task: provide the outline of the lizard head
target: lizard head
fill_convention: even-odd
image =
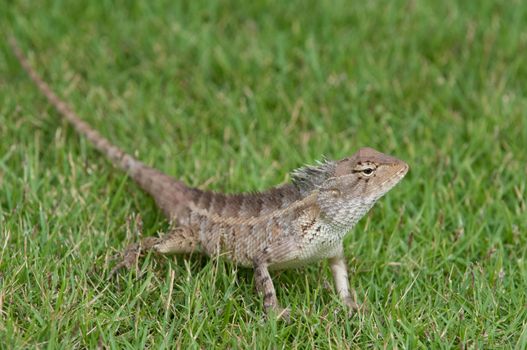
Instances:
[[[403,161],[387,155],[370,148],[362,148],[353,155],[338,161],[324,161],[317,166],[305,167],[293,172],[293,181],[303,194],[307,195],[317,190],[317,202],[325,216],[330,219],[334,219],[339,223],[344,225],[353,224],[372,207],[375,202],[397,184],[407,172],[410,167]]]
[[[376,200],[386,193],[400,181],[408,171],[409,167],[405,162],[394,157],[386,155],[371,148],[362,148],[352,156],[336,162],[335,164],[333,177],[328,179],[322,183],[321,190],[326,192],[336,190],[341,193],[334,193],[337,197],[360,198],[367,200]]]

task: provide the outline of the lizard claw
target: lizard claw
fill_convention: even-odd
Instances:
[[[284,308],[277,306],[276,307],[269,309],[266,312],[266,316],[269,320],[270,317],[276,317],[277,321],[282,321],[289,324],[290,320],[291,312],[289,308]]]
[[[344,299],[344,302],[348,308],[350,313],[350,315],[352,315],[360,311],[365,313],[369,311],[365,303],[361,304],[357,303],[351,296],[349,296]]]
[[[120,270],[124,268],[128,270],[135,266],[137,271],[138,270],[137,266],[137,262],[142,250],[139,244],[135,243],[130,245],[126,248],[122,254],[121,260],[118,264],[114,266],[110,273],[109,278],[111,278]]]
[[[291,312],[289,308],[279,308],[276,312],[278,319],[285,322],[285,323],[289,323],[291,319]]]
[[[344,298],[344,302],[348,308],[352,310],[353,311],[357,311],[360,309],[360,305],[357,303],[355,301],[351,296],[346,296],[348,297]]]
[[[114,267],[110,273],[110,277],[114,276],[119,270],[124,268],[129,270],[134,266],[138,275],[139,273],[139,269],[137,265],[138,260],[142,253],[153,248],[159,243],[159,239],[155,237],[145,237],[142,241],[138,243],[130,244],[123,252],[121,261]]]

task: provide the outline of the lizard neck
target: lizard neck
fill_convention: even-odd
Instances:
[[[351,230],[355,225],[371,208],[374,205],[375,201],[366,201],[361,198],[357,198],[350,200],[341,202],[339,205],[330,205],[326,207],[321,206],[321,218],[325,225],[327,225],[330,230],[341,239],[343,238],[345,234]]]

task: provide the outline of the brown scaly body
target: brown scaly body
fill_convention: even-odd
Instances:
[[[399,182],[408,170],[408,165],[402,161],[368,148],[363,148],[350,157],[337,161],[328,161],[296,170],[292,174],[292,183],[257,193],[232,195],[190,188],[181,182],[138,161],[115,146],[78,117],[68,105],[60,99],[33,69],[14,40],[10,44],[21,64],[41,91],[64,118],[70,122],[78,132],[86,137],[117,166],[125,171],[142,188],[151,195],[169,220],[175,224],[173,230],[160,238],[149,237],[127,249],[122,263],[118,264],[114,270],[124,267],[130,267],[142,251],[151,250],[161,254],[201,252],[209,256],[221,255],[240,265],[254,268],[257,288],[264,296],[264,307],[266,311],[273,311],[283,316],[287,316],[287,311],[279,307],[269,270],[297,267],[323,259],[329,260],[338,292],[343,301],[352,308],[358,308],[349,290],[346,265],[343,254],[342,238],[377,200]]]

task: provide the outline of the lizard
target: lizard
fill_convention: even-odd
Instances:
[[[254,278],[257,291],[263,295],[263,309],[266,314],[275,313],[278,317],[289,318],[289,309],[280,307],[269,271],[299,267],[322,260],[328,260],[339,299],[353,311],[360,308],[349,286],[347,265],[344,254],[343,238],[382,196],[399,183],[409,170],[408,163],[367,147],[361,148],[354,154],[339,160],[324,160],[314,165],[306,165],[291,172],[291,181],[260,192],[228,194],[189,187],[181,181],[143,163],[113,144],[78,116],[70,106],[59,97],[30,64],[14,38],[10,39],[12,49],[20,64],[60,116],[69,122],[77,132],[85,137],[118,168],[124,171],[141,188],[150,195],[171,224],[168,232],[158,237],[146,237],[126,248],[121,262],[116,265],[111,274],[123,267],[130,268],[140,256],[148,252],[163,254],[181,254],[198,252],[213,257],[222,256],[238,265],[254,269]]]

